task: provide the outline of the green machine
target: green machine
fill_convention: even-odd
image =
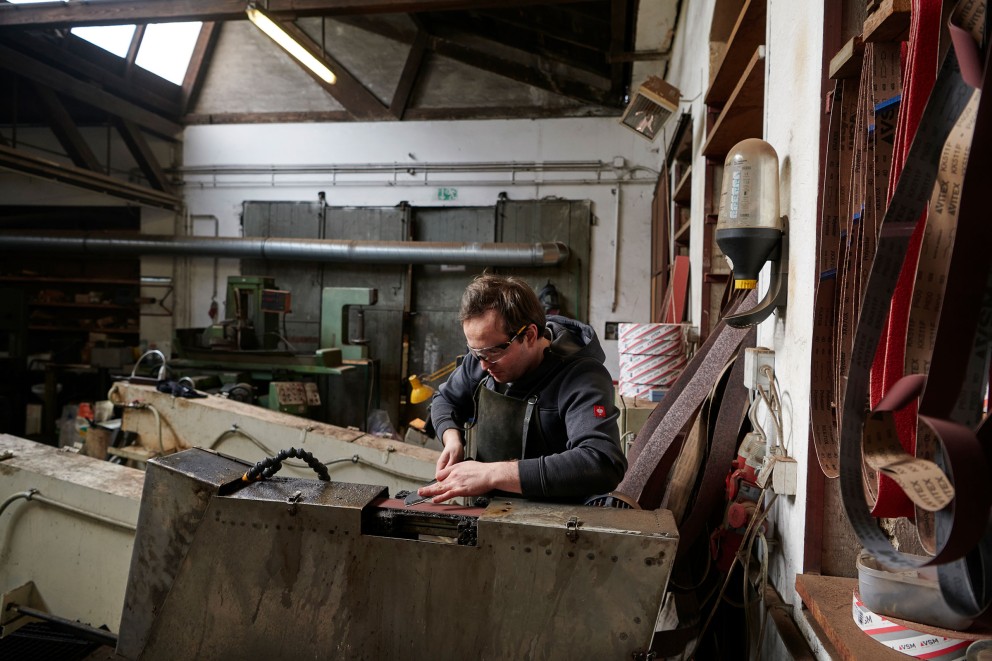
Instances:
[[[231,317],[206,328],[177,329],[172,346],[177,357],[169,362],[170,371],[177,377],[189,377],[199,390],[219,389],[222,394],[272,409],[312,418],[341,426],[365,429],[369,410],[379,407],[379,361],[369,358],[361,307],[377,303],[377,289],[324,287],[321,298],[321,321],[317,349],[310,354],[281,349],[280,342],[289,343],[279,331],[281,317],[291,312],[291,292],[277,289],[274,278],[266,276],[233,276],[228,279],[226,310]]]
[[[377,290],[373,288],[326,287],[322,290],[321,313],[320,347],[341,348],[343,360],[362,360],[368,358],[367,341],[364,336],[364,324],[361,310],[363,306],[374,305],[377,301]],[[357,323],[351,324],[351,309],[357,306]]]
[[[265,276],[233,276],[228,278],[226,301],[226,310],[232,317],[205,329],[203,341],[207,347],[240,350],[275,350],[282,338],[279,332],[280,315],[291,312],[291,292],[276,289],[274,278]]]

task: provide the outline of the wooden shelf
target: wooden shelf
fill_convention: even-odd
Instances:
[[[728,41],[726,49],[717,67],[717,72],[704,98],[706,104],[718,106],[727,102],[731,97],[736,85],[743,75],[748,61],[748,56],[765,43],[766,0],[746,0]]]
[[[677,228],[673,237],[673,243],[680,245],[688,246],[690,242],[689,235],[691,223],[687,221]]]
[[[14,276],[0,276],[0,282],[39,283],[82,284],[102,284],[132,286],[137,286],[141,284],[139,280],[131,279],[93,278],[38,276],[28,276],[24,275]]]
[[[63,302],[52,302],[32,301],[28,303],[29,307],[60,308],[102,309],[121,310],[129,310],[134,311],[137,315],[138,305],[129,306],[115,304],[99,303],[85,303]]]
[[[691,200],[691,178],[692,170],[689,166],[677,184],[673,194],[673,201],[683,205],[688,204]]]
[[[852,600],[854,592],[858,585],[858,579],[807,574],[796,575],[796,590],[802,600],[807,619],[817,632],[821,642],[832,657],[846,661],[857,661],[865,659],[876,661],[904,661],[911,658],[876,641],[861,630],[854,621],[852,614]],[[958,632],[908,622],[895,618],[888,618],[899,624],[938,636],[955,637]],[[969,637],[989,638],[989,631],[973,629],[968,631]]]
[[[831,59],[829,67],[829,78],[834,79],[851,78],[859,76],[861,72],[864,53],[864,44],[859,34],[849,40]]]
[[[67,332],[92,333],[115,334],[132,334],[136,335],[140,333],[139,328],[108,328],[68,326],[28,325],[29,330]]]
[[[764,46],[758,46],[747,65],[731,96],[714,124],[703,149],[703,154],[709,157],[725,155],[736,144],[745,138],[762,138],[765,71],[764,62],[765,57]]]

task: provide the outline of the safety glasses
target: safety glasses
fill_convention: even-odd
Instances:
[[[502,359],[513,342],[528,328],[529,324],[525,324],[506,342],[488,347],[479,349],[475,349],[471,347],[467,347],[468,351],[478,359],[493,364]]]

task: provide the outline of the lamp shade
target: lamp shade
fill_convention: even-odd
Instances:
[[[408,378],[411,385],[410,403],[418,404],[430,399],[434,392],[434,389],[422,383],[417,375],[413,375]]]

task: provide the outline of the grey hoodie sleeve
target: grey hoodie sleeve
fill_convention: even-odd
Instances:
[[[441,439],[447,429],[456,428],[464,433],[465,424],[474,413],[474,390],[484,375],[478,362],[473,356],[467,355],[445,383],[441,384],[431,400],[430,415],[438,438]]]
[[[609,492],[619,484],[626,470],[627,462],[620,446],[618,423],[619,412],[614,403],[614,389],[609,373],[602,364],[594,360],[580,360],[567,372],[557,393],[557,405],[567,433],[564,451],[543,457],[521,460],[519,466],[522,490],[524,496],[561,498],[590,496]]]

